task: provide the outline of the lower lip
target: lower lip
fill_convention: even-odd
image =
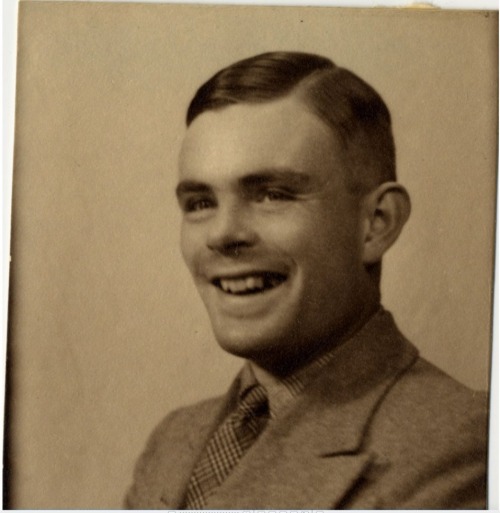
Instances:
[[[260,292],[251,294],[237,294],[227,293],[217,287],[214,287],[216,294],[216,300],[221,310],[226,314],[238,317],[245,318],[251,317],[266,312],[277,300],[279,295],[287,289],[288,280],[272,288]]]

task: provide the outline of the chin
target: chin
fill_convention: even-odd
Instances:
[[[222,330],[214,329],[215,338],[222,349],[232,355],[252,360],[253,361],[258,361],[270,354],[276,353],[279,349],[281,341],[279,337],[268,334],[261,333],[257,334],[253,331],[240,329],[232,331],[228,330]]]
[[[229,337],[227,334],[216,334],[216,338],[221,348],[230,354],[251,361],[275,376],[285,377],[301,366],[307,359],[311,349],[308,344],[297,344],[296,337],[291,336],[285,340],[282,336],[270,337],[255,337],[255,334],[246,336],[242,335]]]

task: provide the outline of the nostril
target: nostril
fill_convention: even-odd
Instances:
[[[209,249],[217,252],[223,255],[237,258],[242,254],[243,249],[251,246],[251,244],[245,241],[226,241],[219,244],[208,244]]]
[[[227,253],[231,254],[236,257],[237,257],[241,254],[243,249],[251,246],[250,245],[249,243],[245,241],[236,241],[229,244],[226,247],[226,249]]]

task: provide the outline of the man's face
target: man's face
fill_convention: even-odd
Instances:
[[[362,262],[362,226],[357,199],[346,188],[340,145],[331,130],[296,97],[289,97],[262,104],[239,104],[201,114],[189,127],[180,154],[180,181],[177,192],[183,215],[181,243],[182,253],[208,311],[218,343],[227,351],[266,364],[295,357],[305,358],[317,350],[327,337],[337,336],[347,331],[358,316],[363,293],[365,274]]]

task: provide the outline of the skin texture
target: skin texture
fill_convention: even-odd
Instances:
[[[294,95],[265,104],[239,104],[201,114],[189,127],[180,154],[178,198],[183,214],[181,245],[183,256],[208,311],[217,341],[226,351],[249,359],[276,374],[285,374],[332,345],[332,340],[341,340],[356,330],[376,310],[378,303],[378,288],[370,277],[364,264],[365,244],[369,241],[373,221],[373,203],[351,193],[346,186],[346,172],[342,149],[333,132]],[[243,279],[264,272],[278,273],[287,278],[284,282],[269,290],[253,294],[242,295],[228,294],[212,283],[218,279]]]

